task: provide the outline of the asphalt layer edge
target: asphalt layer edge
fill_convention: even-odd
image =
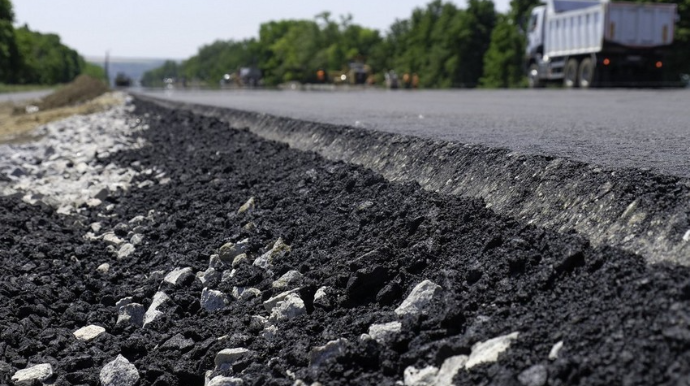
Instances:
[[[587,238],[594,245],[608,245],[641,255],[650,263],[666,261],[690,266],[690,180],[639,169],[613,169],[556,157],[515,153],[505,149],[426,139],[345,126],[331,125],[232,109],[167,101],[143,95],[134,96],[168,108],[188,110],[200,115],[216,117],[234,127],[244,127],[264,138],[285,143],[296,149],[315,152],[328,159],[344,161],[370,168],[392,181],[413,181],[430,191],[467,197],[480,198],[493,210],[527,224],[537,225],[563,233],[576,232]]]

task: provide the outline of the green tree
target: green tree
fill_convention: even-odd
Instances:
[[[9,0],[0,0],[0,83],[14,83],[15,74],[19,66],[18,59],[18,52],[13,25],[14,15],[12,4]]]
[[[481,79],[482,86],[493,88],[505,88],[521,86],[524,82],[523,62],[524,48],[524,39],[510,17],[502,15],[492,33],[491,38],[491,44],[484,57],[484,75]]]

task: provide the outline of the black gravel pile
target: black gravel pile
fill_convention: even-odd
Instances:
[[[154,167],[166,172],[171,182],[111,193],[100,208],[87,209],[78,217],[60,216],[50,207],[26,205],[17,196],[0,198],[0,383],[8,383],[13,372],[32,364],[51,363],[55,373],[53,384],[98,384],[100,369],[120,353],[138,368],[140,385],[201,385],[219,350],[240,347],[252,350],[229,368],[212,373],[242,378],[245,385],[293,385],[296,379],[328,385],[391,385],[402,380],[405,367],[437,366],[453,355],[469,354],[473,344],[516,331],[520,337],[495,362],[460,371],[453,381],[460,385],[638,385],[690,383],[690,269],[668,265],[647,266],[640,257],[609,247],[593,247],[576,234],[562,235],[495,215],[480,201],[429,193],[412,184],[392,184],[370,171],[262,140],[244,130],[231,130],[217,120],[138,102],[136,111],[151,128],[140,133],[152,145],[143,149],[118,153],[101,162],[128,165],[143,170]],[[162,275],[178,267],[192,267],[195,272],[207,270],[210,256],[223,244],[249,239],[247,253],[251,262],[280,237],[292,250],[276,259],[269,271],[250,264],[239,265],[231,279],[202,282],[191,278],[176,286],[162,282]],[[278,332],[273,340],[264,339],[253,315],[269,316],[262,302],[285,290],[272,288],[272,282],[291,269],[304,275],[298,291],[308,314],[275,323]],[[147,306],[156,292],[163,290],[171,299],[160,318],[144,328],[117,323],[117,300],[127,297]],[[147,217],[136,228],[144,240],[130,256],[118,261],[104,241],[83,239],[93,221],[125,238],[134,231],[127,221],[137,216]],[[425,315],[401,319],[393,312],[416,284],[428,278],[444,289]],[[230,294],[234,286],[261,289],[260,298],[231,301],[222,311],[208,312],[199,305],[204,286]],[[372,324],[401,320],[402,332],[387,345],[359,338]],[[348,339],[343,351],[316,367],[310,367],[310,350],[340,338]],[[88,342],[77,341],[71,333],[89,323],[105,327],[107,332]],[[314,304],[314,293],[322,286],[332,287],[331,305]],[[537,366],[548,375],[544,380],[519,375]],[[562,340],[564,346],[556,360],[547,359],[553,346]],[[237,208],[254,196],[255,209],[239,214]],[[95,268],[109,262],[109,272],[101,273]],[[115,206],[109,213],[102,208],[110,204]]]

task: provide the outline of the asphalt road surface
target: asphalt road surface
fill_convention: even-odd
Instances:
[[[13,93],[8,93],[0,94],[0,103],[7,102],[17,102],[34,99],[38,99],[43,97],[53,92],[53,90],[40,90],[38,91],[19,92]]]
[[[559,90],[481,90],[459,91],[394,91],[374,90],[339,92],[317,91],[312,92],[251,90],[229,91],[204,91],[184,90],[146,91],[149,95],[176,101],[233,108],[319,122],[353,126],[430,138],[508,148],[522,153],[552,155],[612,167],[630,167],[656,170],[662,173],[690,178],[690,159],[687,155],[690,148],[690,90]]]

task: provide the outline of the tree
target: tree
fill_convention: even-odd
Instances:
[[[486,87],[496,88],[498,87],[505,88],[521,86],[524,82],[523,62],[524,48],[524,40],[515,24],[514,25],[510,17],[502,15],[499,20],[491,35],[491,44],[484,57],[484,75],[481,79],[481,84]]]

